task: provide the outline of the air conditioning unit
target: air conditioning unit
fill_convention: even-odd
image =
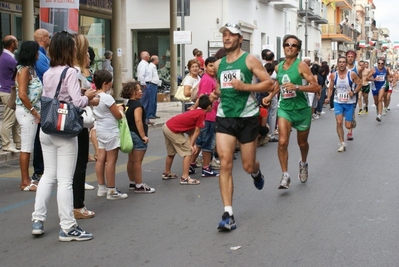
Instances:
[[[370,17],[370,10],[366,9],[365,13],[365,17],[367,21]]]
[[[311,10],[314,10],[315,8],[315,0],[310,0],[309,2],[309,6],[307,7]]]
[[[361,33],[361,25],[356,23],[354,25],[354,29],[359,33]]]

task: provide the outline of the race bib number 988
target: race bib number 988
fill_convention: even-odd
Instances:
[[[237,70],[229,70],[223,71],[221,72],[220,81],[220,88],[223,89],[233,88],[232,84],[231,83],[233,79],[241,80],[241,72],[238,68]]]

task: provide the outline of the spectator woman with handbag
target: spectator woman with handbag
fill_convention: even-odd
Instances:
[[[40,235],[44,233],[44,229],[43,224],[46,219],[47,205],[51,197],[53,186],[57,183],[57,197],[58,211],[61,229],[59,235],[59,241],[82,241],[92,239],[93,235],[85,231],[79,227],[73,215],[73,200],[72,181],[76,163],[78,148],[77,137],[67,137],[43,133],[43,127],[40,133],[40,139],[42,147],[45,169],[37,189],[35,203],[35,209],[32,215],[32,235]],[[65,79],[61,83],[61,88],[58,97],[59,101],[71,102],[78,107],[84,108],[95,96],[95,90],[86,90],[84,96],[81,95],[81,89],[78,80],[78,73],[73,67],[75,63],[76,55],[76,45],[72,34],[64,31],[55,34],[52,38],[49,49],[50,63],[50,67],[43,77],[43,96],[53,98],[55,94],[61,75],[65,68],[69,67],[66,73]]]
[[[184,95],[191,98],[191,102],[192,101],[196,102],[199,83],[201,79],[199,75],[198,74],[200,69],[200,65],[198,61],[195,59],[191,59],[190,61],[189,59],[187,66],[189,70],[189,71],[188,75],[184,78],[184,84],[183,82],[184,88]]]
[[[22,191],[36,191],[38,185],[32,181],[29,176],[29,168],[30,154],[33,152],[35,137],[38,125],[40,121],[40,100],[43,88],[40,80],[36,74],[34,67],[38,58],[39,44],[34,41],[25,41],[21,46],[21,50],[18,56],[18,64],[15,71],[16,91],[16,107],[15,114],[21,129],[21,150],[20,157],[21,183],[20,187]]]

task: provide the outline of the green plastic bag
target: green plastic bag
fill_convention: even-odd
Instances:
[[[127,120],[125,116],[123,116],[118,122],[118,126],[120,134],[120,150],[124,153],[130,153],[133,149],[133,141],[131,136],[130,131]]]

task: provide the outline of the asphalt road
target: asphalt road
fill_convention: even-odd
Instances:
[[[299,150],[296,141],[296,131],[292,132],[289,154],[289,170],[293,181],[289,190],[277,190],[281,173],[277,155],[277,143],[271,143],[259,148],[257,153],[266,181],[263,191],[256,190],[249,175],[242,170],[239,152],[234,168],[235,193],[233,206],[238,228],[231,232],[218,232],[216,228],[223,212],[217,178],[201,178],[199,173],[192,176],[201,179],[201,184],[196,186],[181,186],[177,180],[162,181],[161,176],[164,163],[165,152],[161,128],[150,131],[150,145],[144,162],[144,181],[157,189],[153,195],[140,195],[129,192],[127,200],[111,201],[96,196],[96,191],[86,191],[86,206],[97,213],[93,219],[78,221],[82,228],[95,234],[93,240],[84,242],[58,242],[59,227],[55,191],[50,201],[44,236],[37,238],[31,235],[31,217],[34,201],[34,193],[21,192],[18,187],[20,178],[18,162],[9,162],[0,166],[0,223],[1,227],[0,266],[216,266],[399,266],[398,195],[399,185],[397,155],[398,150],[399,92],[394,92],[390,110],[380,123],[376,122],[374,108],[370,106],[370,113],[357,118],[358,125],[354,132],[354,141],[347,142],[347,152],[337,153],[338,142],[333,111],[326,110],[326,114],[313,122],[310,136],[309,171],[310,176],[307,184],[301,184],[297,178],[298,170]],[[117,165],[117,186],[124,192],[128,192],[128,181],[125,170],[127,155],[120,153]],[[87,180],[95,185],[94,163],[89,163]],[[173,166],[174,172],[181,173],[181,159],[177,157]],[[237,251],[230,249],[236,246],[242,246]]]

